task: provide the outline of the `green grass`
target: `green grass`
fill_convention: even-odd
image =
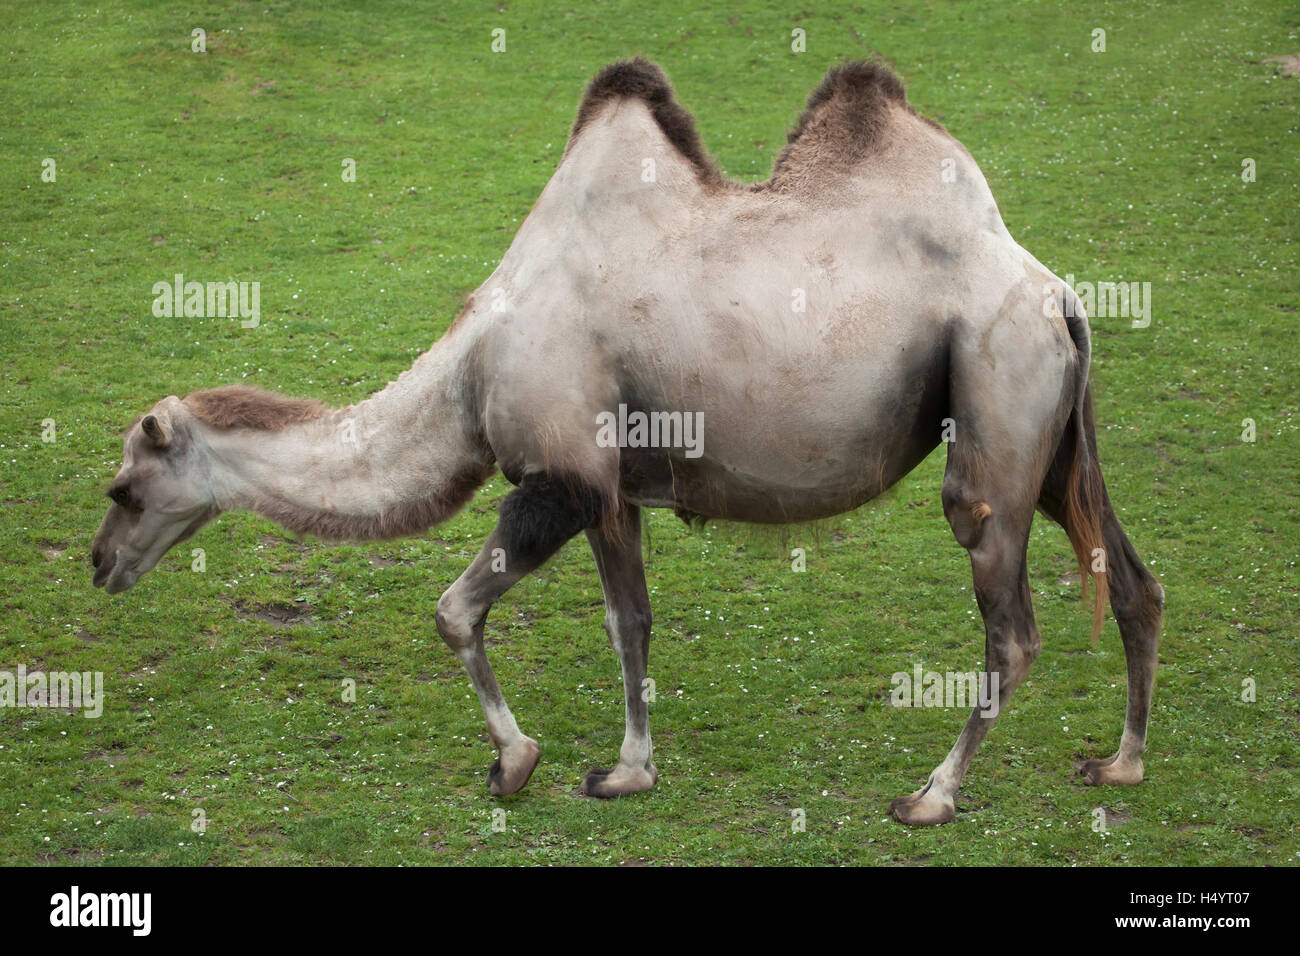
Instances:
[[[1084,17],[1057,3],[853,4],[833,13],[772,2],[689,14],[644,4],[247,4],[106,3],[1,3],[0,268],[0,668],[103,671],[108,695],[101,719],[37,710],[0,710],[0,863],[803,863],[1294,864],[1298,862],[1297,523],[1297,81],[1267,58],[1300,52],[1300,19],[1288,2],[1101,3]],[[803,101],[831,62],[883,52],[907,79],[911,100],[964,141],[984,169],[1013,235],[1059,275],[1153,283],[1152,325],[1094,322],[1094,379],[1104,471],[1128,531],[1169,594],[1144,784],[1091,790],[1071,774],[1074,760],[1113,752],[1123,721],[1124,659],[1113,621],[1094,650],[1063,533],[1040,518],[1029,551],[1044,649],[1031,676],[974,760],[952,825],[911,831],[885,819],[888,800],[917,787],[954,741],[965,713],[887,706],[893,671],[979,669],[984,646],[966,561],[940,514],[938,453],[884,499],[815,536],[800,528],[781,546],[723,528],[691,533],[666,512],[650,515],[657,792],[611,803],[573,795],[585,770],[613,762],[623,732],[618,664],[602,632],[599,581],[581,540],[507,595],[489,618],[490,655],[523,729],[543,742],[543,762],[522,794],[497,802],[485,792],[491,754],[469,682],[432,627],[435,603],[487,534],[506,483],[499,475],[458,519],[418,539],[353,548],[295,541],[255,515],[227,515],[199,535],[208,570],[192,573],[188,544],[118,600],[91,589],[87,555],[126,424],[165,394],[242,380],[344,404],[386,384],[436,339],[499,259],[559,159],[583,84],[604,63],[639,52],[662,62],[727,173],[762,179]],[[261,281],[263,322],[153,318],[151,285],[174,275]],[[298,609],[299,624],[264,620],[277,603]],[[808,572],[792,573],[788,549],[808,548]],[[208,53],[189,51],[194,27],[207,29]],[[507,28],[507,52],[491,53],[492,28]],[[790,52],[794,26],[807,30],[807,53]],[[1110,833],[1092,831],[1095,807],[1110,813]],[[358,182],[341,182],[342,159],[357,159]],[[1107,30],[1107,52],[1090,52],[1094,27]],[[806,811],[807,832],[791,833],[792,809]],[[41,182],[43,158],[57,161],[57,181]],[[492,832],[492,809],[506,810],[506,832]],[[1245,157],[1257,162],[1257,182],[1241,181]],[[346,678],[358,682],[355,704],[340,699]],[[1257,423],[1255,443],[1240,440],[1244,418]],[[1258,684],[1255,703],[1240,700],[1245,678]]]

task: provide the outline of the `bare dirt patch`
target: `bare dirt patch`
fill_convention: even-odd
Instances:
[[[310,623],[310,607],[305,603],[290,605],[280,601],[258,606],[239,601],[236,605],[236,611],[239,616],[246,619],[256,619],[279,626],[291,626]]]
[[[1295,54],[1284,55],[1266,58],[1266,62],[1270,62],[1279,64],[1280,71],[1283,75],[1290,76],[1300,76],[1300,53]]]
[[[69,542],[65,541],[56,541],[42,538],[39,543],[42,550],[42,554],[48,562],[57,560],[62,556],[69,546]]]

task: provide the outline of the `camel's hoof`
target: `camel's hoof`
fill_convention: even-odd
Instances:
[[[614,798],[651,790],[657,781],[657,770],[652,764],[647,767],[629,767],[620,765],[610,770],[594,769],[588,773],[580,787],[581,792],[589,796],[603,798]]]
[[[494,762],[489,771],[489,790],[493,796],[504,796],[512,794],[523,788],[528,781],[540,758],[540,745],[530,738],[524,737],[521,742],[501,749],[500,755]]]
[[[1135,785],[1143,781],[1144,767],[1140,759],[1128,761],[1122,760],[1117,756],[1101,760],[1087,760],[1080,768],[1079,773],[1084,777],[1084,781],[1088,786],[1109,785]]]
[[[916,826],[931,825],[940,825],[951,821],[955,815],[953,800],[928,785],[910,796],[897,798],[890,803],[890,811],[893,817],[904,824]]]

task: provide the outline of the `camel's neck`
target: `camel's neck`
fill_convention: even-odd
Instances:
[[[357,405],[329,412],[320,418],[274,430],[203,428],[202,438],[212,452],[214,488],[220,508],[254,510],[296,532],[314,534],[332,540],[388,538],[417,533],[448,518],[466,502],[491,471],[492,458],[481,441],[471,366],[472,337],[452,332],[386,388]]]

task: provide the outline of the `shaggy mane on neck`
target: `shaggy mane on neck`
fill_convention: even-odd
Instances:
[[[251,386],[233,385],[192,392],[182,400],[192,412],[209,425],[225,429],[241,428],[265,430],[276,430],[292,425],[320,418],[331,409],[320,401],[291,398]]]
[[[348,514],[304,507],[273,496],[263,495],[254,502],[253,509],[285,528],[298,534],[311,534],[329,542],[347,541],[386,540],[418,534],[451,518],[472,499],[476,490],[483,485],[494,470],[494,465],[483,462],[471,462],[451,477],[445,486],[423,497],[402,502],[371,514]]]

